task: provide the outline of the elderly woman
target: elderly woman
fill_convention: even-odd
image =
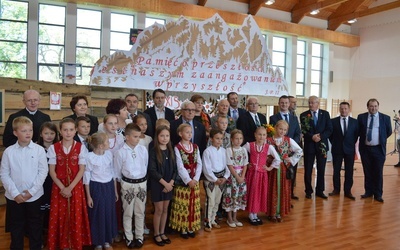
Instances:
[[[126,102],[122,99],[111,99],[108,103],[106,109],[106,113],[109,114],[113,114],[117,116],[118,124],[118,128],[116,133],[124,135],[126,125],[130,123],[132,123],[132,121],[129,117],[129,111],[127,110],[127,106]],[[102,123],[98,126],[98,130],[104,132],[104,124]]]
[[[226,131],[226,132],[231,133],[229,132],[236,128],[236,123],[234,119],[228,115],[230,105],[227,99],[223,99],[219,101],[217,105],[217,113],[211,119],[211,124],[212,128],[217,128],[216,122],[219,116],[220,117],[227,117],[228,121],[228,127]]]
[[[63,118],[71,118],[75,120],[76,120],[77,117],[84,116],[88,117],[90,120],[90,130],[89,134],[91,135],[96,132],[98,131],[99,122],[97,117],[87,114],[88,106],[88,102],[87,97],[82,95],[72,97],[70,103],[70,108],[75,113],[71,115]]]
[[[190,101],[194,103],[195,105],[195,115],[194,120],[195,120],[203,124],[206,130],[207,135],[208,137],[209,132],[211,129],[210,116],[205,112],[203,107],[205,99],[200,95],[196,94],[191,97]]]

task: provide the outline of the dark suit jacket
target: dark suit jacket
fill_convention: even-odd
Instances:
[[[299,123],[297,117],[289,113],[289,129],[287,133],[287,136],[294,140],[296,143],[300,145],[301,132]],[[281,113],[277,113],[277,114],[270,116],[269,122],[271,125],[275,125],[279,120],[284,120],[284,117],[282,117]]]
[[[379,113],[379,140],[382,150],[384,157],[386,154],[386,150],[387,138],[391,135],[392,131],[391,120],[389,116],[381,113]],[[366,142],[366,137],[368,125],[367,123],[369,114],[367,111],[366,113],[360,114],[357,119],[358,120],[359,132],[360,139],[359,144],[359,148],[360,152],[364,151],[366,147],[365,140]]]
[[[194,132],[194,142],[199,148],[201,155],[206,148],[207,142],[207,141],[205,128],[203,124],[195,120],[193,120]],[[171,125],[170,129],[171,133],[171,139],[172,143],[174,146],[179,143],[181,139],[178,134],[177,132],[177,128],[182,124],[182,117],[179,117],[179,119],[173,121],[172,120],[170,125]]]
[[[154,106],[145,110],[144,113],[149,115],[151,122],[152,126],[154,127],[153,130],[153,136],[155,133],[155,125],[157,120],[157,116],[155,111],[155,107]],[[174,111],[166,107],[165,108],[165,119],[171,122],[175,120],[175,116]]]
[[[94,116],[88,114],[84,115],[90,119],[90,130],[89,135],[91,135],[97,132],[98,130],[99,125],[98,118]],[[63,118],[71,118],[76,121],[77,117],[75,113],[69,116]]]
[[[320,152],[319,143],[315,143],[312,139],[312,136],[319,133],[321,137],[321,142],[325,144],[327,152],[329,149],[328,139],[331,134],[333,129],[329,113],[327,111],[319,109],[317,126],[314,125],[313,116],[312,111],[308,110],[300,114],[300,118],[304,140],[304,153],[309,153],[314,154]],[[305,131],[306,126],[310,128],[309,131]],[[308,115],[311,118],[307,119]]]
[[[357,120],[351,117],[348,117],[348,121],[346,134],[344,136],[341,125],[343,122],[341,116],[331,119],[333,131],[329,139],[332,145],[332,154],[340,154],[355,155],[355,145],[357,141],[359,134],[358,128],[358,124]]]
[[[246,110],[242,108],[238,108],[239,117],[243,116],[246,112]],[[228,116],[233,117],[231,113],[230,107],[228,111]]]
[[[39,138],[39,133],[41,125],[45,122],[50,121],[51,121],[50,116],[38,110],[37,111],[34,115],[30,115],[28,111],[25,108],[15,113],[10,115],[6,123],[6,124],[3,135],[3,145],[6,147],[10,146],[16,143],[17,142],[17,138],[13,133],[12,123],[15,118],[22,116],[24,116],[30,119],[33,123],[33,136],[32,140],[33,142],[37,142]]]
[[[244,140],[243,145],[247,142],[251,142],[255,141],[255,138],[254,133],[257,128],[257,127],[249,111],[247,111],[243,116],[239,116],[239,119],[237,120],[236,127],[242,131],[244,136]],[[257,114],[259,118],[261,126],[262,125],[267,123],[267,119],[266,118],[263,114],[259,113],[257,113]]]

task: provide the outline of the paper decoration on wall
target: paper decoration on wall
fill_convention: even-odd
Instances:
[[[231,27],[216,13],[211,19],[200,21],[190,20],[182,17],[175,21],[168,23],[164,26],[157,23],[143,30],[138,36],[136,42],[130,51],[118,51],[110,56],[104,56],[96,62],[92,72],[90,84],[104,86],[153,90],[159,88],[169,91],[212,93],[225,94],[234,91],[241,95],[256,95],[279,96],[288,93],[288,88],[285,80],[279,68],[274,69],[263,37],[255,21],[251,15],[247,16],[240,27]]]
[[[52,110],[61,110],[61,96],[62,96],[61,92],[56,92],[50,91],[50,105],[49,109]]]

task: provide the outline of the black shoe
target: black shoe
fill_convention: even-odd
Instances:
[[[135,248],[141,248],[143,245],[143,240],[141,239],[136,239],[135,242]]]
[[[188,232],[188,236],[192,238],[195,238],[195,232]]]
[[[257,218],[256,219],[258,225],[263,225],[263,223],[261,219]]]
[[[181,232],[180,237],[184,239],[188,239],[189,237],[188,233],[182,233]]]
[[[292,194],[291,199],[295,200],[299,200],[299,197],[298,197],[294,195],[293,196]]]
[[[164,234],[160,234],[160,236],[162,240],[165,244],[171,244],[171,240]],[[163,236],[165,237],[162,237]]]
[[[259,225],[257,221],[257,219],[250,219],[249,217],[249,223],[254,226],[258,226]]]
[[[395,167],[400,167],[400,162],[399,162],[395,165],[393,166]]]
[[[381,198],[383,197],[376,197],[378,198],[374,198],[374,200],[379,202],[382,203],[385,201]]]
[[[350,193],[346,193],[345,196],[346,197],[352,200],[353,200],[357,199]]]
[[[372,197],[372,195],[370,194],[363,194],[362,196],[361,194],[361,199],[364,199]]]
[[[305,197],[307,199],[311,199],[312,198],[311,194],[306,194]]]
[[[127,248],[132,249],[135,247],[135,242],[132,240],[126,240],[126,244]]]
[[[332,192],[327,195],[331,196],[335,196],[340,194],[340,192],[335,190],[332,191]]]
[[[325,194],[321,192],[322,193],[317,193],[316,196],[321,198],[324,199],[328,199],[328,198]]]

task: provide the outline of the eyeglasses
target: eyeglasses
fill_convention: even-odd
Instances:
[[[190,112],[194,112],[197,110],[193,109],[181,109],[184,111]]]
[[[27,100],[24,101],[34,103],[41,101],[38,99],[31,99]]]
[[[255,106],[259,105],[259,103],[248,103],[249,106]]]

